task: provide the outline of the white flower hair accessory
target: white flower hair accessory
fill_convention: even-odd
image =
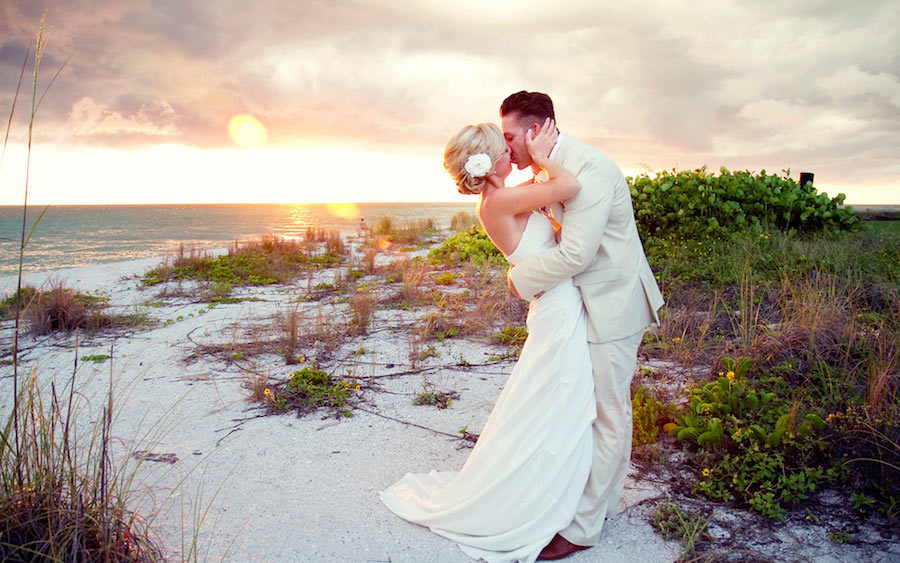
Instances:
[[[485,153],[477,153],[469,155],[464,166],[465,171],[472,177],[477,178],[484,177],[490,172],[492,165],[492,161],[489,155]]]

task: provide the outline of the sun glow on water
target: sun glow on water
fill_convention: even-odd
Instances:
[[[333,215],[342,219],[351,219],[359,216],[359,208],[353,203],[330,203],[326,205],[327,211]]]

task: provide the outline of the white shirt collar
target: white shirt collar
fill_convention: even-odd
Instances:
[[[559,133],[557,137],[557,139],[554,146],[549,155],[550,160],[555,160],[555,156],[557,152],[561,142],[564,136],[564,133]]]

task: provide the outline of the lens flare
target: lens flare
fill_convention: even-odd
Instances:
[[[245,148],[257,148],[265,145],[267,138],[267,131],[264,125],[254,116],[247,114],[237,114],[230,119],[228,125],[229,134],[234,143],[240,147]]]
[[[334,215],[343,219],[349,219],[356,218],[359,214],[358,207],[352,203],[331,203],[326,205],[326,210],[333,215]]]

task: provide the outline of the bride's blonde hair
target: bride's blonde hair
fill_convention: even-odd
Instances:
[[[504,153],[506,149],[506,143],[502,133],[495,124],[482,124],[464,126],[445,146],[444,157],[444,166],[456,182],[459,192],[463,194],[479,194],[485,189],[487,176],[473,177],[465,170],[465,165],[470,155],[481,153],[485,153],[491,158],[492,167]]]

